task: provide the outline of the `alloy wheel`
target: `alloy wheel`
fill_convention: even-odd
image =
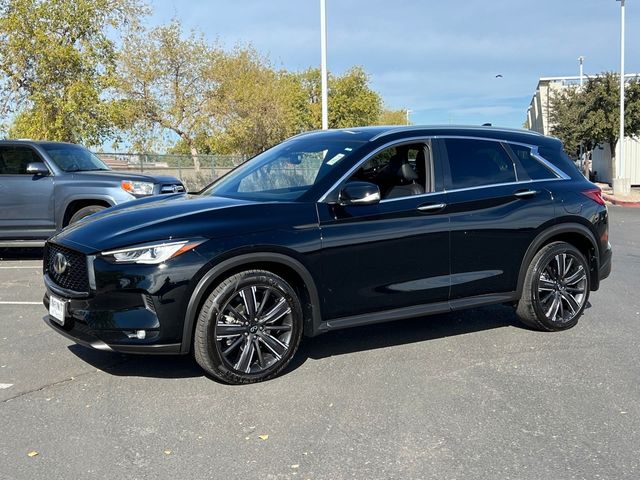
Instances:
[[[548,320],[555,323],[564,324],[573,320],[581,311],[587,297],[587,273],[581,260],[571,252],[561,252],[552,257],[540,272],[537,283],[537,298],[542,311]]]
[[[271,367],[283,359],[290,348],[293,327],[292,308],[283,292],[271,285],[254,285],[241,288],[232,294],[230,298],[219,311],[214,332],[216,344],[222,358],[229,368],[244,374],[253,374],[260,373]]]

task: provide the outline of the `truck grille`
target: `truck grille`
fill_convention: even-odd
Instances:
[[[44,264],[45,272],[53,282],[62,288],[77,292],[90,292],[86,257],[82,254],[61,246],[47,242],[45,249],[44,256]],[[56,256],[58,253],[62,254],[66,260],[67,264],[63,272],[59,273],[55,271]]]
[[[185,191],[185,189],[183,185],[178,183],[174,184],[163,184],[161,187],[161,192],[162,194],[173,193],[181,193]]]

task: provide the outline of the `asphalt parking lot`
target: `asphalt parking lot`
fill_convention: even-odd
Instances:
[[[610,208],[614,260],[612,276],[591,297],[591,305],[576,328],[563,333],[539,333],[520,326],[511,308],[500,306],[341,331],[306,340],[286,375],[262,384],[241,387],[225,386],[206,378],[189,357],[136,357],[93,351],[78,346],[50,330],[42,321],[43,313],[40,251],[0,252],[0,479],[94,478],[149,479],[171,478],[360,479],[384,478],[611,479],[640,478],[640,296],[638,290],[640,267],[640,209]]]

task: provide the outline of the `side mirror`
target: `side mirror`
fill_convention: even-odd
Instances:
[[[372,183],[360,181],[353,181],[346,184],[340,192],[338,199],[338,203],[343,206],[352,205],[371,205],[379,203],[381,197],[379,187]]]
[[[50,174],[49,170],[43,162],[32,162],[27,164],[26,173],[29,174],[36,175],[40,175],[45,176]]]

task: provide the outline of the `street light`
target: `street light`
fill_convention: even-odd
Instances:
[[[409,109],[406,109],[406,125],[410,125],[410,113],[414,112],[413,111]]]
[[[613,186],[614,194],[628,195],[630,192],[630,184],[629,179],[625,178],[625,168],[624,147],[625,139],[624,126],[625,104],[625,75],[624,71],[625,63],[625,0],[615,0],[620,2],[621,6],[621,23],[620,46],[620,114],[619,153],[616,159],[617,166],[616,171],[616,178],[613,179]]]
[[[584,72],[583,68],[584,64],[584,56],[578,56],[579,64],[579,77],[580,77],[579,81],[580,89],[582,90],[584,83]],[[583,142],[581,139],[580,144],[580,168],[584,173],[584,153]],[[588,178],[588,173],[586,174],[587,178]]]
[[[326,0],[320,0],[321,42],[321,88],[322,122],[322,130],[328,130],[328,102],[327,98],[328,92],[327,53],[327,40],[326,17]]]

